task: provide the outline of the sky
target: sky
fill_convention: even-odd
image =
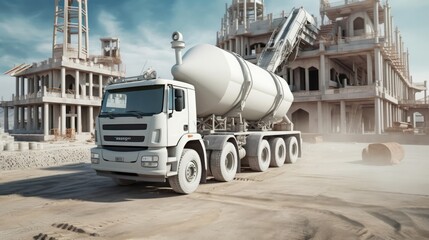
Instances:
[[[104,37],[120,37],[121,54],[126,70],[126,76],[139,75],[144,68],[153,67],[158,73],[158,77],[171,78],[170,70],[175,61],[174,52],[170,47],[171,33],[175,31],[182,32],[188,49],[199,43],[216,44],[216,33],[220,28],[220,23],[225,11],[225,4],[231,4],[232,0],[88,0],[88,7],[90,42],[90,55],[97,55],[101,54],[99,38]],[[15,78],[2,74],[16,65],[43,61],[51,57],[54,10],[54,0],[16,0],[12,1],[0,0],[0,97],[4,100],[10,100],[12,95],[15,91]],[[410,52],[410,69],[414,82],[422,82],[429,79],[429,64],[428,55],[429,26],[425,25],[429,23],[429,0],[390,0],[394,21],[394,25],[399,27],[406,47]],[[320,22],[319,5],[320,0],[265,0],[266,13],[273,13],[276,17],[283,11],[290,12],[293,7],[303,7],[309,12],[316,15]],[[342,0],[332,0],[337,2]]]

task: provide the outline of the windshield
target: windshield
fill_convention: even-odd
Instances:
[[[157,114],[163,111],[164,85],[157,85],[155,86],[146,86],[129,88],[119,89],[114,89],[106,91],[104,98],[100,116],[135,115],[139,117],[144,116]]]

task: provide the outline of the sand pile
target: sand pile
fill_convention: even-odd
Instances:
[[[10,170],[34,168],[48,167],[52,166],[56,166],[68,163],[90,162],[90,148],[95,146],[91,144],[71,144],[63,143],[61,144],[46,144],[43,150],[21,151],[22,152],[14,151],[10,152],[4,151],[0,153],[0,170]]]

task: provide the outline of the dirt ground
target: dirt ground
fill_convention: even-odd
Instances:
[[[361,160],[361,151],[368,144],[344,143],[304,144],[304,154],[298,163],[258,173],[247,171],[240,173],[234,181],[227,183],[210,182],[199,186],[198,191],[190,195],[177,195],[165,184],[137,184],[120,188],[107,178],[96,176],[87,162],[40,169],[0,171],[0,239],[341,239],[429,239],[429,146],[404,145],[405,159],[398,165],[383,165],[369,164]]]

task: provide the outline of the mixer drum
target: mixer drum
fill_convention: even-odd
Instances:
[[[196,99],[197,113],[198,117],[205,117],[212,114],[219,115],[224,115],[231,111],[234,106],[240,105],[246,92],[248,93],[242,113],[242,118],[253,121],[259,120],[269,114],[273,115],[275,119],[279,119],[285,116],[293,101],[293,96],[286,81],[278,76],[270,73],[267,71],[228,52],[209,44],[201,44],[192,48],[184,55],[182,64],[173,66],[172,71],[174,79],[194,85],[196,92]],[[250,82],[250,91],[246,91],[246,80]]]

